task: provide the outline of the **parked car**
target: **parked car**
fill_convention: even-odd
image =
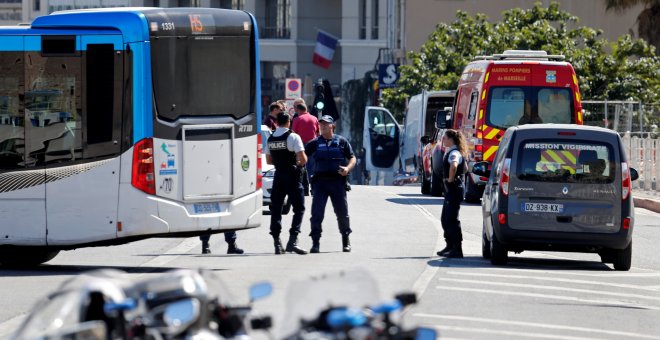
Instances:
[[[500,142],[500,146],[490,169],[487,161],[475,163],[472,170],[475,175],[488,177],[482,202],[483,222],[482,255],[496,265],[507,264],[509,251],[537,250],[599,253],[603,263],[613,263],[614,269],[626,271],[631,267],[634,214],[631,182],[638,178],[637,170],[629,167],[621,139],[616,132],[602,128],[564,124],[540,124],[511,127],[507,130]]]
[[[263,203],[264,206],[268,206],[268,210],[270,211],[271,197],[272,186],[275,173],[275,169],[273,165],[267,164],[266,159],[265,153],[262,152],[261,156],[262,172],[262,181]],[[261,125],[262,146],[262,150],[266,151],[266,144],[268,139],[272,133],[270,129],[265,125]],[[282,210],[282,214],[288,214],[291,208],[291,204],[287,198]]]

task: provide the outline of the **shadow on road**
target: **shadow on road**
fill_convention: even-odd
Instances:
[[[38,276],[69,275],[81,274],[82,273],[94,270],[109,269],[114,269],[129,273],[160,273],[181,268],[175,267],[140,267],[118,266],[104,266],[82,265],[51,265],[45,264],[40,266],[28,268],[0,268],[0,277],[15,277]]]
[[[589,261],[565,259],[546,259],[518,257],[509,257],[509,261],[507,265],[503,266],[496,266],[491,264],[489,260],[479,256],[468,256],[462,259],[437,258],[427,262],[428,265],[436,267],[456,267],[479,268],[509,269],[513,270],[517,269],[540,270],[570,270],[593,271],[614,271],[609,266],[601,262],[595,261]]]
[[[386,201],[398,204],[408,205],[412,204],[421,205],[442,205],[444,201],[442,198],[431,197],[426,195],[425,197],[415,198],[387,198]]]

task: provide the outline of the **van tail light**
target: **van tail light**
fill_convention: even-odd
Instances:
[[[622,162],[621,164],[622,178],[622,200],[626,200],[630,194],[631,192],[631,185],[632,187],[630,172],[627,162]]]
[[[622,221],[622,227],[624,230],[628,230],[630,228],[630,224],[631,220],[630,218],[624,218]]]
[[[257,160],[256,164],[257,164],[256,186],[257,190],[262,188],[262,158],[261,156],[263,151],[262,148],[262,135],[259,133],[257,136]]]
[[[132,185],[136,188],[148,194],[155,195],[155,183],[153,149],[153,142],[152,138],[146,138],[139,141],[134,145],[132,169]]]
[[[507,216],[505,213],[499,213],[498,216],[498,222],[500,225],[504,225],[506,224]]]
[[[510,163],[511,159],[507,157],[504,161],[501,178],[501,186],[502,193],[506,196],[508,196],[509,192],[510,174]]]

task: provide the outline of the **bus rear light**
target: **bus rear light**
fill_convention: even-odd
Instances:
[[[153,153],[153,140],[150,138],[146,138],[141,140],[134,145],[132,172],[132,185],[136,188],[148,194],[155,195],[155,183]]]
[[[118,221],[116,226],[117,232],[122,232],[123,228],[123,225],[121,221]]]
[[[630,170],[627,163],[622,161],[621,166],[622,188],[622,200],[626,200],[630,194],[631,190],[631,185],[632,185],[631,181]]]
[[[507,217],[505,213],[499,213],[498,216],[498,221],[500,225],[505,225],[506,223]]]
[[[624,230],[628,230],[630,228],[630,224],[631,220],[630,218],[624,218],[622,221],[622,227]]]
[[[262,135],[259,133],[257,136],[257,167],[256,184],[256,188],[257,190],[262,188],[262,151],[263,153],[262,146]]]
[[[506,196],[508,196],[509,192],[509,188],[510,178],[509,176],[510,172],[510,163],[511,159],[507,157],[504,161],[501,178],[501,189],[502,193]]]

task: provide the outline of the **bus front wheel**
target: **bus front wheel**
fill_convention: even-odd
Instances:
[[[31,267],[40,265],[53,259],[59,252],[59,250],[54,250],[49,248],[39,247],[33,247],[7,246],[5,247],[0,247],[0,265],[7,267]]]

